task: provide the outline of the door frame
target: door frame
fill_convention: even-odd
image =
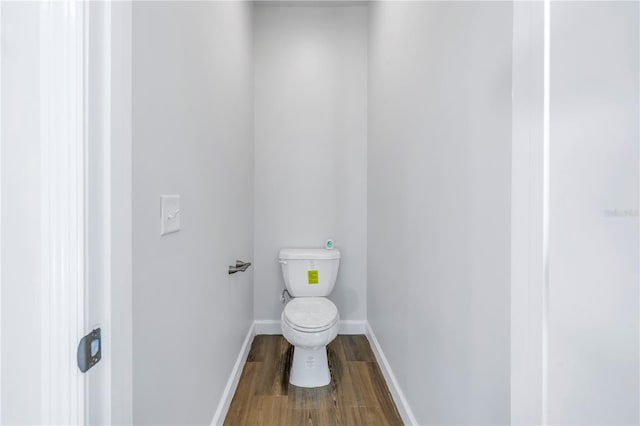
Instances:
[[[511,261],[511,424],[524,425],[535,425],[546,424],[547,390],[547,323],[548,253],[549,171],[548,167],[549,139],[550,0],[514,2],[512,82],[512,120]]]
[[[40,28],[41,120],[41,155],[42,215],[41,228],[43,232],[41,305],[42,311],[42,374],[41,391],[43,424],[132,424],[132,351],[131,166],[131,2],[85,2],[78,0],[41,2]],[[79,339],[96,326],[102,327],[102,360],[86,373],[80,373],[76,364],[76,350]]]
[[[45,2],[40,3],[40,114],[41,170],[41,333],[42,339],[41,376],[41,416],[43,424],[85,424],[86,379],[76,366],[76,346],[85,333],[86,233],[86,184],[85,175],[87,142],[86,65],[86,7],[72,0],[59,3]]]

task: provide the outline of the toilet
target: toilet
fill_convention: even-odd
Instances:
[[[331,379],[328,364],[326,346],[337,337],[339,326],[339,317],[337,307],[326,297],[331,293],[335,285],[340,261],[340,252],[336,249],[304,249],[284,248],[279,251],[279,259],[286,287],[292,298],[285,307],[281,316],[282,333],[286,340],[294,346],[294,352],[289,381],[293,385],[306,388],[322,387],[328,385]]]

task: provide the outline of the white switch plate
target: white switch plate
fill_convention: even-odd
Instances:
[[[160,235],[164,235],[175,232],[180,231],[180,195],[161,195],[161,230]]]

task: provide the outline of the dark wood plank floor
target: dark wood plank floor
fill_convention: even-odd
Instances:
[[[226,425],[403,425],[402,421],[392,399],[381,371],[365,335],[339,335],[328,347],[328,357],[331,374],[331,384],[322,388],[308,389],[289,385],[289,372],[294,348],[281,336],[260,335],[255,337],[236,391],[225,420]]]

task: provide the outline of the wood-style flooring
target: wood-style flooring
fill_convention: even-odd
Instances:
[[[254,340],[233,399],[225,420],[225,425],[387,425],[399,425],[403,424],[367,339],[365,335],[339,335],[328,347],[328,357],[331,376],[331,385],[312,389],[298,387],[288,384],[289,372],[294,348],[280,335],[257,335]]]

